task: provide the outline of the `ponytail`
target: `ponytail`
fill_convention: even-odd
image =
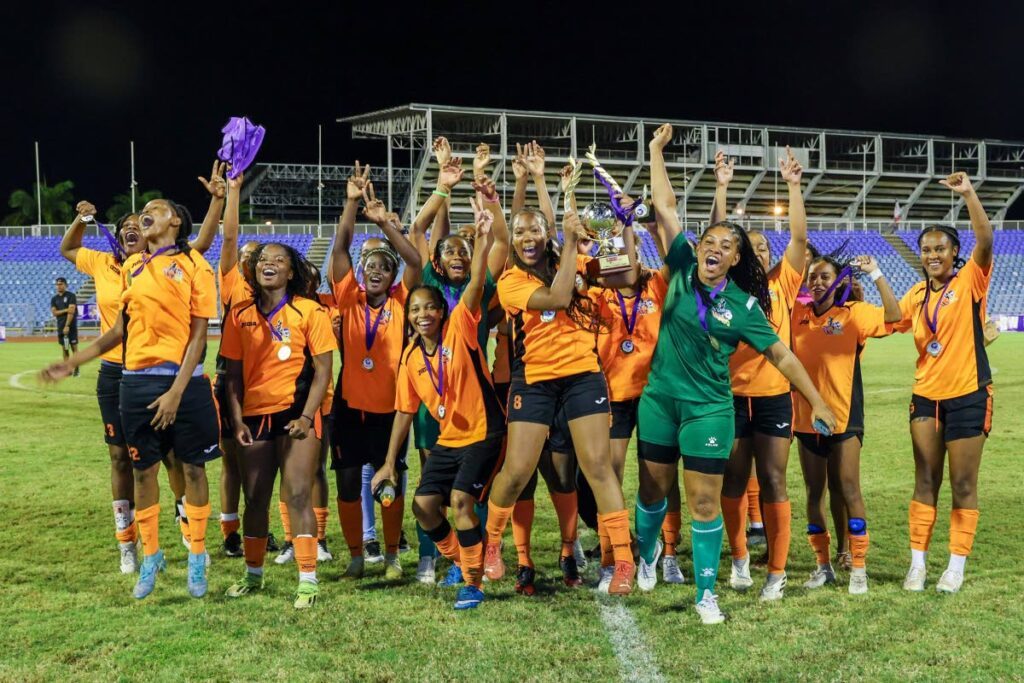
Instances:
[[[189,243],[193,227],[193,221],[189,211],[185,206],[168,199],[165,200],[172,211],[180,220],[180,224],[177,235],[175,239],[175,246],[191,260],[192,260],[190,253],[192,249]]]

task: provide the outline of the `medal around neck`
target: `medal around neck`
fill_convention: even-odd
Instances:
[[[927,353],[933,357],[937,357],[941,354],[943,347],[941,343],[934,339],[927,344],[926,349]]]
[[[635,349],[634,343],[631,339],[627,339],[622,341],[620,347],[623,352],[627,354],[631,354]]]
[[[278,348],[277,355],[278,359],[283,362],[287,360],[291,357],[292,353],[291,347],[287,343]]]
[[[368,372],[374,370],[374,361],[368,356],[363,358],[362,365],[363,369]]]

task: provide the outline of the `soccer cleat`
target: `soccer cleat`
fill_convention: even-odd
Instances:
[[[300,580],[299,583],[294,604],[294,609],[307,609],[314,606],[319,594],[319,582]]]
[[[827,584],[831,585],[836,583],[836,577],[833,569],[831,565],[820,566],[811,572],[809,580],[802,585],[806,589],[817,589]]]
[[[784,572],[780,574],[768,574],[766,582],[760,593],[760,601],[773,601],[782,599],[787,582],[787,576]]]
[[[851,571],[853,567],[851,554],[847,551],[838,551],[833,561],[833,565],[838,567],[847,572]]]
[[[637,584],[641,591],[647,592],[653,590],[657,583],[657,564],[663,550],[663,544],[660,539],[656,543],[654,557],[650,565],[640,556],[637,572]]]
[[[403,571],[397,554],[387,554],[384,559],[385,569],[385,579],[389,581],[395,581],[401,579],[403,574]]]
[[[268,532],[267,552],[277,552],[281,550],[281,548],[276,539],[273,533]]]
[[[225,593],[226,597],[233,598],[237,598],[261,590],[264,586],[264,579],[263,575],[257,575],[250,572],[246,571],[242,579],[230,586]]]
[[[231,532],[223,542],[222,547],[224,554],[228,557],[242,557],[244,553],[242,546],[242,540],[238,532]]]
[[[588,560],[600,560],[602,553],[600,542],[592,548],[584,551],[584,554]]]
[[[575,557],[570,555],[560,559],[559,564],[563,577],[564,584],[569,587],[576,587],[582,584],[582,579],[579,572]]]
[[[614,572],[614,566],[601,566],[599,569],[597,591],[605,594],[609,593],[609,590]]]
[[[750,554],[740,560],[733,559],[731,563],[731,573],[729,583],[734,590],[740,591],[744,591],[752,587],[753,583],[750,573]]]
[[[953,594],[958,592],[962,585],[964,578],[963,573],[955,570],[948,569],[944,571],[936,585],[936,590],[940,593]]]
[[[341,578],[344,579],[362,579],[364,572],[364,558],[361,556],[351,558],[351,559],[349,564]]]
[[[664,582],[670,584],[683,584],[687,582],[684,574],[678,564],[676,555],[667,555],[662,560],[662,577]]]
[[[705,589],[702,598],[695,606],[703,624],[708,625],[718,624],[724,622],[727,618],[726,614],[722,612],[718,604],[716,595],[710,589]]]
[[[903,584],[903,589],[907,591],[920,592],[925,589],[926,577],[926,567],[911,566],[907,574]]]
[[[156,552],[152,555],[144,556],[139,572],[139,577],[132,593],[136,599],[142,599],[148,596],[154,590],[157,573],[166,569],[166,563],[161,549]]]
[[[454,609],[461,610],[473,609],[479,606],[484,599],[484,592],[475,586],[468,585],[461,587],[457,593]]]
[[[868,579],[865,568],[853,568],[850,573],[850,578],[848,590],[851,595],[860,595],[868,592]]]
[[[432,585],[436,582],[435,569],[435,558],[431,556],[419,557],[418,567],[416,573],[416,580],[425,585]]]
[[[763,526],[759,528],[751,528],[747,530],[747,548],[749,549],[766,546],[767,542],[766,537],[766,532]]]
[[[282,565],[294,561],[294,548],[291,541],[286,541],[281,551],[274,560],[275,564]]]
[[[333,561],[334,558],[332,554],[329,550],[325,539],[318,539],[317,550],[317,562],[328,562]]]
[[[535,582],[535,570],[531,567],[521,565],[517,568],[516,577],[515,590],[516,592],[529,597],[535,595],[536,591]]]
[[[193,597],[198,598],[205,596],[208,587],[207,576],[207,562],[205,556],[202,554],[189,553],[188,560],[188,574],[187,583],[188,591]]]
[[[80,376],[80,368],[76,367],[73,372],[73,377],[77,377]]]
[[[404,530],[401,532],[398,550],[401,555],[410,551],[411,547],[406,537]]]
[[[624,561],[616,561],[608,589],[609,595],[628,595],[632,592],[634,576],[636,572],[636,564]]]
[[[458,564],[452,564],[447,573],[444,579],[437,584],[439,587],[450,587],[455,586],[464,582],[463,574]]]
[[[370,540],[364,544],[364,554],[365,562],[369,564],[375,564],[384,562],[384,557],[381,552],[381,548],[379,542],[375,540]]]
[[[487,543],[485,551],[484,574],[487,579],[491,581],[497,581],[504,577],[505,573],[505,566],[501,554],[501,548],[500,544],[493,544]]]
[[[120,561],[120,570],[122,574],[130,574],[135,573],[138,569],[137,547],[135,542],[127,542],[123,543],[119,543]]]
[[[579,539],[578,538],[574,541],[573,548],[573,556],[576,562],[577,568],[581,571],[585,569],[588,563],[587,555],[583,548]]]

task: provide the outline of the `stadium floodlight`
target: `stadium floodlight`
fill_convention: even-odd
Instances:
[[[773,208],[773,213],[775,216],[779,216],[783,214],[784,210],[782,206],[778,204],[775,204]]]
[[[738,205],[736,208],[735,213],[740,216],[744,215],[745,211],[744,207],[742,205]]]

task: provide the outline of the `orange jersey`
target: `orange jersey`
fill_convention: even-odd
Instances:
[[[404,307],[408,291],[403,283],[393,289],[381,307],[368,309],[365,291],[357,283],[354,272],[350,271],[334,288],[334,295],[341,320],[343,365],[342,372],[342,395],[351,408],[373,413],[391,413],[394,409],[396,378],[404,340]],[[370,329],[377,327],[371,347],[367,348],[367,319]]]
[[[647,380],[658,336],[663,305],[668,289],[667,282],[659,271],[649,271],[652,275],[640,297],[624,297],[620,303],[618,291],[613,289],[591,288],[590,293],[598,304],[601,317],[610,324],[610,331],[598,335],[598,354],[608,382],[610,399],[614,402],[632,399],[640,396]],[[627,320],[631,320],[635,309],[635,322],[632,334],[628,331]],[[627,319],[623,318],[622,307],[624,303]]]
[[[820,316],[816,315],[812,307],[799,302],[793,311],[792,351],[802,363],[816,388],[837,419],[836,435],[847,431],[863,432],[863,391],[861,377],[860,358],[868,338],[889,336],[893,327],[884,322],[884,308],[861,302],[849,302],[842,306],[834,306]],[[811,407],[802,395],[794,392],[794,432],[814,433]]]
[[[243,416],[268,415],[288,409],[307,395],[314,376],[312,356],[333,352],[337,347],[327,312],[319,303],[297,296],[268,318],[264,316],[252,300],[235,302],[225,321],[220,353],[226,358],[242,362],[243,395]]]
[[[501,330],[504,325],[503,323],[496,335],[496,341],[492,371],[492,376],[494,383],[501,384],[506,384],[511,381],[510,362],[510,353],[511,343],[508,334],[503,333]]]
[[[399,367],[394,409],[407,413],[416,413],[421,403],[427,407],[431,415],[441,425],[437,445],[458,448],[482,441],[488,436],[504,431],[505,416],[496,396],[487,370],[486,355],[479,345],[478,330],[481,314],[472,312],[460,301],[449,316],[440,348],[436,349],[432,357],[426,355],[420,343],[411,344],[404,352]],[[440,360],[443,356],[443,396],[439,392]]]
[[[335,299],[333,293],[318,293],[317,296],[320,303],[326,310],[330,318],[332,327],[332,333],[338,342],[337,336],[340,331],[340,326],[341,316],[337,308]],[[323,415],[329,415],[332,409],[333,399],[335,388],[334,378],[333,375],[330,379],[327,392],[320,410]]]
[[[190,336],[191,318],[213,319],[217,314],[216,289],[213,268],[195,249],[188,253],[162,254],[150,259],[148,254],[136,254],[129,257],[122,266],[123,285],[122,302],[126,317],[124,370],[135,371],[166,363],[181,365]]]
[[[101,334],[106,332],[114,326],[121,313],[121,297],[123,289],[122,267],[112,254],[84,248],[78,248],[75,264],[78,271],[93,278],[95,285],[97,306],[99,310]],[[123,362],[123,343],[101,355],[101,359],[119,365]]]
[[[929,282],[921,282],[912,287],[900,302],[902,320],[894,325],[899,332],[912,331],[919,356],[916,367],[913,393],[932,400],[943,400],[969,394],[993,383],[983,337],[987,303],[987,295],[994,263],[985,271],[971,257],[950,282],[944,294],[933,291],[928,297],[927,312],[924,305]],[[938,317],[935,334],[929,326],[925,317],[935,319],[938,304]],[[933,341],[938,343],[938,353],[934,355],[928,350]]]
[[[218,266],[216,271],[221,303],[225,317],[232,304],[253,298],[253,290],[236,266],[225,275]]]
[[[732,389],[735,395],[754,397],[773,396],[790,392],[790,382],[765,357],[747,344],[740,342],[730,360],[730,370]],[[790,346],[792,312],[803,281],[803,273],[796,271],[784,256],[776,268],[769,273],[769,293],[773,304],[769,321],[780,340],[786,345]]]
[[[514,266],[505,270],[498,282],[498,297],[512,321],[514,343],[513,347],[514,361],[524,365],[526,382],[530,384],[600,370],[594,332],[583,329],[572,320],[565,310],[529,310],[527,306],[531,296],[545,284],[519,267]],[[577,255],[577,285],[585,279],[586,264],[591,257]]]

